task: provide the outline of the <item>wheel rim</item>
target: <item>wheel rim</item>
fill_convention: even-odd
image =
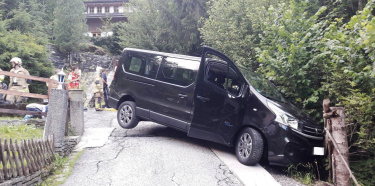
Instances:
[[[128,124],[130,123],[132,119],[132,115],[133,113],[132,109],[129,105],[125,105],[124,108],[123,106],[120,112],[120,119],[123,124]]]
[[[239,154],[241,158],[245,158],[244,159],[249,157],[252,150],[252,139],[249,133],[244,133],[240,138],[239,140],[238,149]]]

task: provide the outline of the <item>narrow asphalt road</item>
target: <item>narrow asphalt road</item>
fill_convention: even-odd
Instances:
[[[76,151],[85,150],[74,166],[72,173],[63,185],[69,186],[74,185],[100,185],[117,186],[130,185],[135,186],[140,185],[170,185],[215,186],[268,185],[266,186],[280,185],[272,176],[259,165],[255,166],[245,166],[239,163],[235,157],[231,148],[201,140],[187,137],[185,133],[151,122],[140,122],[136,128],[127,130],[120,127],[117,122],[117,112],[111,111],[104,111],[98,112],[93,109],[90,109],[84,113],[85,131],[81,141],[76,147]],[[113,71],[108,76],[108,81],[112,81]]]
[[[71,175],[63,185],[243,185],[234,175],[223,162],[220,161],[207,145],[205,141],[189,138],[185,134],[170,128],[150,122],[142,122],[134,129],[130,130],[126,130],[119,127],[115,118],[116,112],[107,111],[97,112],[90,110],[85,113],[85,129],[91,130],[90,136],[83,136],[82,143],[76,147],[82,148],[82,144],[86,144],[86,149],[76,163]],[[108,137],[100,139],[106,131],[112,131]],[[97,134],[91,133],[96,130]],[[89,141],[95,141],[95,144]],[[103,144],[102,146],[96,144]]]
[[[85,112],[85,133],[79,145],[75,148],[78,150],[86,149],[76,163],[71,174],[63,185],[119,185],[195,185],[209,186],[222,185],[280,185],[260,166],[244,166],[238,162],[232,153],[232,149],[224,146],[212,144],[202,140],[187,137],[186,134],[164,126],[151,122],[141,122],[136,128],[127,130],[120,127],[117,122],[116,117],[117,112],[109,111],[96,112],[95,110],[91,109]]]

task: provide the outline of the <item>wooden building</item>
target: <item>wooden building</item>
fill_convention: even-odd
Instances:
[[[128,21],[124,14],[124,3],[128,3],[128,0],[116,0],[114,1],[84,1],[84,3],[86,7],[86,12],[85,12],[89,31],[88,36],[92,37],[96,37],[99,36],[104,37],[112,35],[114,33],[110,30],[104,29],[103,27],[104,25],[103,20],[110,20],[111,23],[120,22],[124,22]]]

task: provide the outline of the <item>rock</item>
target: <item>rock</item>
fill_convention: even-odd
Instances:
[[[69,60],[67,56],[59,52],[59,51],[55,45],[48,45],[48,49],[50,50],[50,57],[48,58],[52,63],[54,67],[60,69],[64,67],[64,71],[65,70],[71,71],[68,67],[76,65],[78,65],[82,72],[95,72],[96,66],[98,64],[102,67],[111,70],[113,67],[113,58],[118,58],[118,56],[111,56],[107,55],[105,51],[99,48],[93,46],[89,46],[88,52],[76,52],[72,54],[72,64],[69,64]]]

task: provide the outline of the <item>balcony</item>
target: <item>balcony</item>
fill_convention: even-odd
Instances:
[[[124,13],[90,13],[86,14],[86,19],[90,19],[103,18],[125,18],[125,17]]]

